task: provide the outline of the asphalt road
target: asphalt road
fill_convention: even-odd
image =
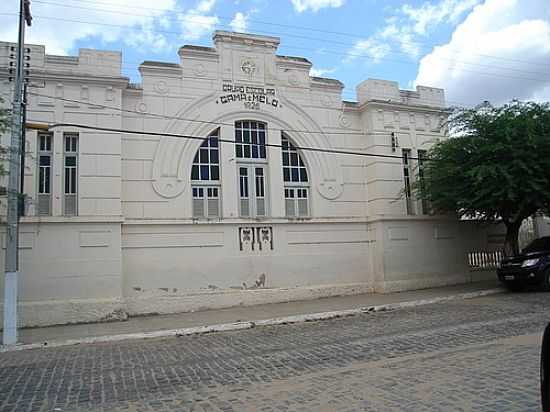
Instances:
[[[550,321],[550,293],[520,293],[441,303],[404,310],[366,314],[333,320],[197,336],[111,343],[4,353],[0,355],[0,411],[70,411],[74,410],[135,411],[165,410],[180,411],[398,411],[533,411],[540,410],[538,378],[541,334],[546,323]]]

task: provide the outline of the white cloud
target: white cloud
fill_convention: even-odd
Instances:
[[[370,57],[373,63],[378,63],[393,51],[407,55],[411,59],[415,60],[420,56],[421,48],[418,38],[425,36],[438,25],[456,23],[466,12],[474,7],[481,0],[441,0],[435,3],[425,2],[419,8],[405,3],[397,12],[386,20],[386,26],[376,32],[368,38],[356,42],[354,46],[348,52],[345,61],[349,62],[358,57]]]
[[[375,35],[366,39],[356,41],[353,47],[348,52],[344,61],[349,63],[357,58],[363,58],[365,57],[371,59],[373,63],[377,64],[387,55],[392,51],[390,45],[385,42],[381,42]]]
[[[325,75],[335,72],[336,69],[334,68],[316,68],[312,67],[310,70],[310,76],[315,77],[322,77]]]
[[[215,4],[215,0],[201,0],[196,7],[188,10],[184,13],[180,14],[178,17],[180,21],[182,32],[182,37],[186,40],[195,40],[211,32],[219,22],[219,18],[214,15],[209,15]]]
[[[71,3],[70,7],[62,7],[55,5],[43,3],[31,3],[31,9],[34,17],[32,26],[27,29],[26,42],[46,45],[47,54],[67,54],[74,45],[76,41],[92,37],[98,37],[101,41],[110,42],[120,39],[126,43],[148,48],[155,52],[155,47],[167,45],[167,40],[163,34],[153,33],[156,26],[163,27],[166,23],[166,16],[170,14],[176,6],[176,0],[156,0],[152,10],[150,0],[134,0],[131,7],[135,7],[135,14],[127,9],[129,4],[126,0],[111,0],[108,5],[104,3],[84,3],[76,5]],[[17,16],[0,16],[0,39],[7,41],[17,41]],[[5,0],[0,3],[0,13],[18,13],[18,0]],[[92,22],[92,24],[49,19],[45,17],[50,17],[83,22]],[[137,12],[141,8],[147,8],[146,12]]]
[[[445,88],[449,103],[475,104],[485,100],[499,104],[514,98],[527,100],[529,99],[550,100],[550,17],[548,13],[546,0],[486,0],[484,4],[475,8],[455,30],[450,41],[446,44],[435,48],[421,60],[415,84]]]
[[[401,10],[403,14],[409,18],[414,23],[413,26],[414,31],[419,34],[425,34],[431,26],[437,25],[445,22],[456,23],[463,14],[479,3],[480,0],[443,0],[438,3],[433,3],[427,2],[416,8],[408,4],[404,5]]]
[[[246,32],[248,28],[248,21],[249,15],[241,12],[237,12],[231,22],[229,23],[232,29],[233,30],[237,32]]]
[[[316,12],[324,8],[339,8],[344,4],[345,0],[291,0],[295,10],[299,13],[309,10]]]
[[[216,0],[201,0],[196,7],[196,11],[199,13],[208,13],[211,11],[215,4]]]

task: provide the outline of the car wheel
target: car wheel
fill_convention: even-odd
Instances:
[[[548,324],[543,335],[541,355],[540,372],[541,391],[542,409],[543,412],[550,412],[550,324]]]
[[[511,292],[519,292],[523,290],[523,286],[521,283],[517,282],[506,282],[505,285],[507,289]]]

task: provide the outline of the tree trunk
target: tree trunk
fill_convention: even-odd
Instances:
[[[523,221],[517,222],[504,222],[507,229],[505,238],[504,251],[504,256],[511,256],[518,255],[520,251],[519,250],[519,230]]]

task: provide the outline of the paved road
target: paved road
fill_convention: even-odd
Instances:
[[[490,411],[539,411],[538,375],[541,328],[550,320],[550,293],[524,293],[498,295],[464,301],[454,301],[411,309],[363,315],[329,321],[264,328],[208,335],[80,346],[0,354],[0,411],[147,411],[154,410],[183,411],[393,411],[461,410]]]

